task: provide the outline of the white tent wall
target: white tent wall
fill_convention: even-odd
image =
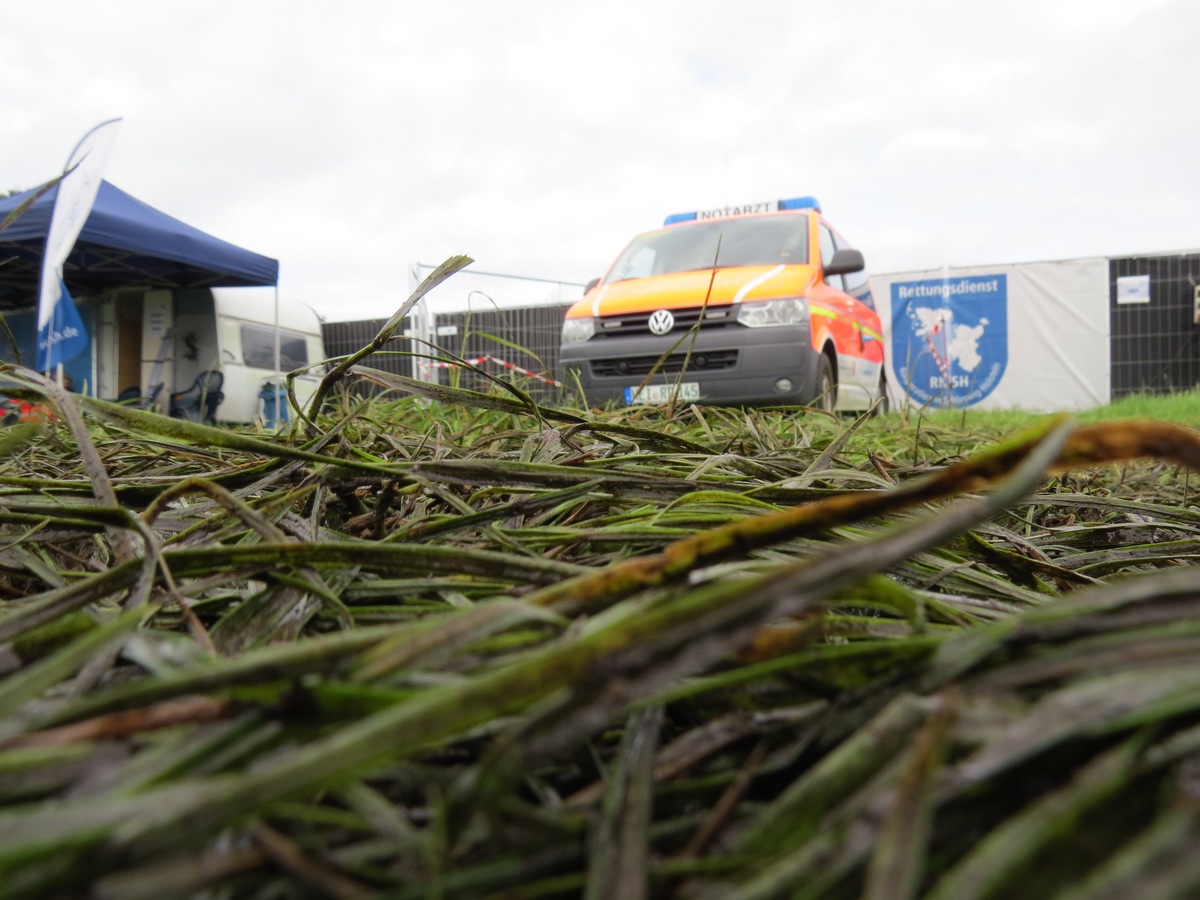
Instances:
[[[1107,258],[1084,259],[929,270],[871,276],[871,284],[883,324],[891,394],[895,401],[917,405],[1046,411],[1081,409],[1104,404],[1110,401],[1109,266]]]
[[[1082,409],[1107,404],[1111,398],[1111,352],[1109,304],[1109,264],[1107,258],[1026,264],[1013,266],[1012,301],[1020,306],[1019,322],[1015,326],[1011,317],[1009,336],[1012,399],[1004,405],[1044,411]]]

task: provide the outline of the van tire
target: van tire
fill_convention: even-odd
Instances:
[[[831,412],[835,409],[837,398],[837,386],[834,376],[832,363],[828,355],[823,352],[819,356],[816,405],[821,410]]]
[[[887,392],[887,385],[886,376],[881,375],[879,383],[878,400],[878,404],[873,406],[873,415],[877,417],[883,416],[890,412],[890,399]]]

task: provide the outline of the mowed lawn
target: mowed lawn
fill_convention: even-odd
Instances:
[[[9,370],[59,413],[0,435],[0,879],[5,897],[950,897],[1186,896],[1200,889],[1194,762],[1200,746],[1200,505],[1196,394],[1134,400],[1073,416],[911,410],[858,420],[801,409],[634,408],[601,412],[536,406],[505,388],[479,394],[367,371],[374,394],[339,380],[316,418],[280,434],[202,426],[54,392],[32,376]]]

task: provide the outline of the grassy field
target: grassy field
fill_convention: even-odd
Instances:
[[[1072,417],[1083,424],[1127,419],[1148,419],[1175,423],[1195,427],[1200,426],[1200,389],[1169,394],[1151,395],[1130,395],[1108,405],[1072,412]],[[942,426],[999,435],[1027,427],[1044,418],[1046,414],[1020,411],[936,410],[917,410],[909,409],[900,411],[896,414],[906,426],[919,419]]]
[[[1196,501],[1200,456],[1191,395],[1062,419],[950,411],[853,420],[808,410],[632,409],[602,414],[536,407],[506,388],[483,394],[425,385],[371,369],[364,353],[354,375],[387,392],[363,400],[346,369],[331,373],[319,417],[282,434],[206,427],[64,394],[27,371],[6,372],[60,412],[54,420],[5,432],[0,477],[0,883],[5,897],[464,897],[893,898],[1193,896],[1200,888],[1200,803],[1194,769],[1200,746],[1200,510]]]

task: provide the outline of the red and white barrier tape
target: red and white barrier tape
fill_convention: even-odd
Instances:
[[[536,379],[556,387],[562,387],[561,383],[542,375],[520,367],[508,361],[488,355],[464,361],[475,366],[479,366],[486,362],[492,362],[523,375]],[[440,362],[436,363],[424,362],[418,362],[418,365],[425,369],[438,368],[455,368],[458,364]]]

